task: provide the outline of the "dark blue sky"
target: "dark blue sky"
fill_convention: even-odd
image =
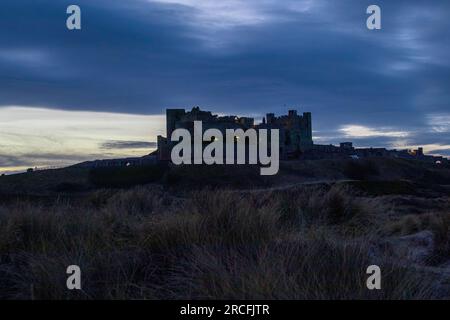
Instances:
[[[0,108],[14,106],[140,114],[162,114],[167,107],[190,107],[197,105],[216,112],[260,116],[266,112],[285,113],[290,107],[312,112],[316,141],[322,143],[352,140],[361,145],[409,146],[424,145],[443,154],[450,154],[450,1],[364,1],[229,0],[220,1],[194,0],[88,0],[68,1],[46,0],[2,0],[0,15]],[[69,4],[78,4],[82,11],[82,31],[70,31],[65,28],[66,9]],[[382,8],[382,30],[371,31],[366,28],[366,8],[372,3]]]

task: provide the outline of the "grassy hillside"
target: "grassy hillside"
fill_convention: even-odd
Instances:
[[[89,189],[91,185],[89,181],[89,169],[77,168],[63,168],[61,169],[55,169],[38,171],[11,175],[1,176],[0,179],[0,194],[42,194],[60,192],[75,192]]]
[[[419,184],[424,188],[439,185],[444,193],[450,182],[450,167],[400,159],[388,159],[376,158],[360,160],[323,160],[301,161],[288,161],[280,163],[280,172],[274,176],[260,176],[259,166],[218,166],[199,165],[191,166],[156,165],[138,167],[120,167],[87,169],[83,168],[68,168],[33,172],[0,177],[0,195],[48,195],[81,193],[103,188],[125,188],[152,183],[161,185],[168,188],[187,189],[200,189],[206,186],[215,187],[226,187],[242,189],[255,188],[265,188],[314,181],[329,181],[344,180],[367,181],[408,181],[415,184]]]
[[[140,187],[125,191],[96,191],[85,201],[74,203],[57,201],[45,207],[24,202],[0,207],[0,298],[47,299],[90,298],[201,299],[306,299],[393,299],[444,298],[447,294],[440,274],[427,271],[426,265],[436,266],[448,257],[449,249],[448,227],[450,215],[442,211],[413,227],[406,216],[397,216],[387,203],[378,199],[359,197],[346,187],[336,185],[328,188],[306,187],[277,192],[243,193],[231,191],[194,191],[184,198],[175,198],[158,187]],[[428,253],[423,266],[394,257],[395,250],[387,245],[386,237],[402,236],[429,228],[438,241],[435,248]],[[378,264],[383,270],[383,291],[369,291],[365,286],[365,269],[372,264]],[[78,264],[83,271],[83,291],[69,291],[65,289],[66,267],[72,264]]]
[[[88,170],[71,168],[0,177],[0,288],[0,298],[43,299],[333,299],[450,299],[450,225],[449,168],[389,159],[376,159],[364,161],[341,161],[285,162],[277,177],[261,177],[256,167],[153,167]],[[68,291],[65,286],[67,265],[78,264],[82,270],[83,291]],[[371,291],[366,288],[366,267],[372,264],[380,265],[382,272],[383,289]]]

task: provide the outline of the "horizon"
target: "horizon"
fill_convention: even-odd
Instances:
[[[107,140],[97,139],[92,139],[88,136],[84,137],[74,136],[64,137],[65,142],[87,139],[93,140],[89,150],[93,153],[84,153],[77,157],[66,158],[64,153],[21,153],[22,157],[30,162],[40,158],[44,159],[41,165],[24,165],[16,167],[0,167],[0,174],[14,174],[26,172],[29,168],[41,170],[66,167],[88,161],[124,158],[129,157],[139,157],[147,155],[158,149],[155,141],[144,141],[148,123],[155,123],[153,136],[159,135],[166,136],[165,131],[166,126],[165,115],[140,115],[100,112],[65,111],[39,108],[12,107],[8,109],[10,115],[17,111],[28,114],[34,112],[33,120],[40,119],[35,115],[42,113],[53,114],[56,119],[58,114],[71,113],[71,117],[61,117],[66,120],[70,119],[71,125],[66,126],[65,132],[68,133],[67,127],[77,130],[73,125],[92,118],[93,112],[102,115],[103,126],[105,118],[109,118],[110,122],[116,124],[123,122],[124,118],[131,120],[138,126],[135,135],[127,136],[135,139],[140,137],[143,141],[131,140],[122,140],[130,133],[124,134],[121,130],[112,128],[92,127],[92,123],[82,123],[87,126],[82,131],[103,129],[105,133],[111,133],[110,139],[118,136],[118,140],[111,139]],[[318,132],[314,130],[314,119],[313,121],[313,140],[315,144],[337,145],[341,142],[352,142],[356,148],[381,148],[403,150],[417,149],[420,145],[413,145],[404,147],[363,145],[346,140],[349,136],[349,130],[353,137],[357,136],[362,138],[372,135],[387,134],[364,126],[345,126],[340,130],[342,135],[333,137],[333,142],[328,142],[316,135]],[[255,115],[235,114],[240,117],[250,116],[256,120],[255,124],[261,123],[262,119],[265,115],[258,115],[255,119]],[[423,152],[430,155],[441,156],[450,159],[450,156],[429,152],[426,146]],[[389,135],[403,136],[404,132],[390,132]],[[47,160],[52,157],[59,160]],[[22,123],[25,119],[18,117]],[[110,152],[99,152],[106,149]],[[228,115],[225,113],[217,115]],[[41,136],[46,137],[46,133]],[[283,114],[275,114],[278,116]]]

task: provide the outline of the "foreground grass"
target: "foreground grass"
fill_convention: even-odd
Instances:
[[[80,201],[56,200],[50,206],[24,201],[0,206],[0,298],[37,299],[424,299],[435,298],[434,277],[391,260],[377,243],[378,234],[389,217],[389,209],[376,199],[357,197],[347,188],[336,186],[330,189],[311,188],[251,194],[217,190],[192,191],[183,198],[171,197],[160,188],[146,186],[123,191],[99,190]],[[366,267],[372,264],[378,264],[383,270],[383,289],[371,291],[366,288]],[[66,267],[73,264],[80,265],[82,272],[82,291],[70,291],[66,289]]]

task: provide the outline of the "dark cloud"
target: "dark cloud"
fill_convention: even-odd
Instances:
[[[339,127],[348,123],[374,127],[395,127],[415,134],[410,137],[433,144],[444,144],[443,137],[430,131],[430,124],[425,120],[429,113],[449,113],[450,64],[447,56],[450,51],[450,40],[448,36],[450,4],[447,0],[429,2],[417,0],[377,1],[382,9],[382,31],[370,31],[365,28],[366,8],[373,2],[364,0],[331,1],[317,0],[309,11],[298,10],[309,1],[246,1],[228,16],[222,12],[203,12],[199,0],[197,7],[140,0],[127,1],[85,0],[76,1],[82,9],[82,31],[70,32],[65,27],[67,1],[41,0],[3,0],[0,16],[0,106],[21,105],[77,110],[111,111],[144,114],[160,114],[167,107],[184,107],[199,105],[217,112],[258,115],[270,111],[281,113],[293,106],[313,112],[314,129],[337,135]],[[380,144],[390,143],[390,137],[376,137]],[[263,15],[263,22],[253,23],[253,16]],[[218,27],[214,22],[228,25]]]
[[[0,167],[23,167],[27,166],[31,167],[40,166],[38,167],[46,166],[74,164],[74,163],[96,159],[101,159],[107,157],[111,157],[111,154],[97,153],[99,154],[82,154],[84,155],[77,154],[55,153],[30,153],[26,154],[10,155],[4,154],[0,154]]]
[[[438,154],[446,157],[450,157],[450,148],[446,149],[441,149],[431,150],[430,153],[434,154]]]
[[[33,163],[45,161],[84,161],[95,158],[99,156],[104,156],[104,154],[82,154],[82,155],[70,153],[59,153],[45,152],[41,153],[36,152],[32,153],[26,153],[16,157],[27,161]]]
[[[27,166],[28,164],[28,162],[19,157],[4,154],[0,154],[0,167],[10,167]]]
[[[156,142],[136,141],[118,141],[114,140],[112,141],[107,141],[101,144],[101,148],[104,149],[143,149],[156,148],[157,146]]]

